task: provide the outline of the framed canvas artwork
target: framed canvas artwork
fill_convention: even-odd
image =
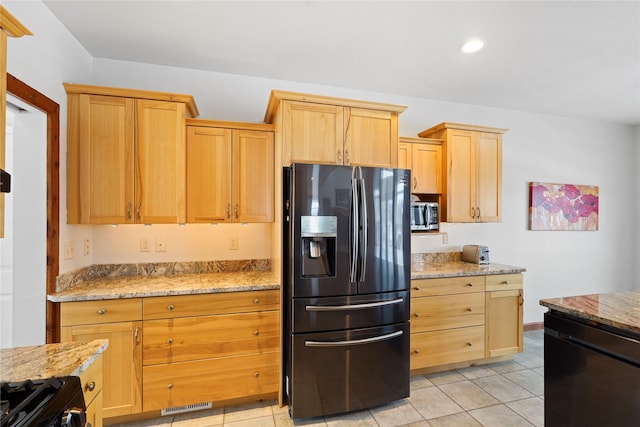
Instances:
[[[534,182],[530,182],[529,203],[529,230],[562,230],[585,231],[598,231],[599,203],[598,186]]]

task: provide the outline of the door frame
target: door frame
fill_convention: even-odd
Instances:
[[[60,107],[57,103],[7,72],[7,92],[26,103],[43,112],[47,115],[47,134],[46,138],[47,156],[47,206],[46,291],[47,295],[56,292],[56,281],[59,271],[59,149]],[[46,343],[60,342],[59,329],[59,305],[46,300]]]

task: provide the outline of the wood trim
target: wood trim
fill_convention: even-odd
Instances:
[[[273,123],[275,115],[281,100],[289,100],[301,102],[308,102],[320,104],[324,104],[367,109],[374,110],[379,110],[391,112],[395,112],[399,114],[405,111],[408,106],[381,103],[348,99],[308,94],[276,90],[272,90],[270,95],[264,120],[265,123]]]
[[[198,117],[199,113],[195,100],[192,95],[142,90],[89,85],[70,83],[62,83],[67,94],[74,93],[79,93],[97,95],[125,97],[162,101],[177,102],[184,103],[189,113],[189,117]]]
[[[531,323],[525,324],[523,326],[524,333],[525,332],[536,330],[544,329],[544,322],[535,322]]]
[[[443,122],[439,124],[423,131],[418,134],[421,137],[432,137],[436,133],[442,131],[446,129],[452,129],[468,131],[483,132],[492,133],[503,134],[508,131],[508,129],[502,128],[497,128],[475,125],[466,124],[449,122]]]
[[[0,4],[0,28],[6,32],[8,36],[13,37],[20,37],[33,34],[10,13]]]
[[[255,130],[258,131],[268,131],[273,132],[275,128],[274,124],[254,123],[236,122],[212,120],[188,118],[185,120],[186,126],[195,126],[219,128],[230,129]]]
[[[28,104],[47,114],[47,243],[46,278],[46,294],[54,293],[56,289],[56,281],[59,271],[59,162],[60,145],[59,143],[60,105],[7,72],[7,92]],[[59,304],[47,301],[46,306],[46,343],[59,342]]]

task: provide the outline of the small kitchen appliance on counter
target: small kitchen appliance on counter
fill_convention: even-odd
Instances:
[[[490,264],[489,252],[489,248],[487,246],[477,245],[464,245],[462,252],[462,261],[471,263],[480,264]]]

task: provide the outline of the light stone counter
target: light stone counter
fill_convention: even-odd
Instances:
[[[280,289],[280,280],[270,271],[250,271],[246,272],[206,273],[199,273],[159,275],[147,275],[108,277],[89,280],[64,290],[48,295],[48,300],[54,302],[64,302],[128,298],[182,295],[276,289]]]
[[[55,376],[79,376],[108,348],[108,340],[95,340],[88,343],[74,342],[0,349],[0,382],[15,382],[27,380],[44,379]]]
[[[507,274],[521,273],[527,271],[524,268],[500,264],[493,263],[486,265],[481,265],[459,261],[450,261],[452,262],[432,263],[434,262],[424,263],[412,263],[411,280],[421,279],[468,276],[486,275]]]

